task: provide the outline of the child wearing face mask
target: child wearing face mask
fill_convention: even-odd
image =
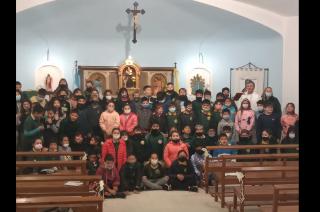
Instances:
[[[176,108],[175,103],[171,102],[169,106],[169,110],[167,114],[166,113],[167,121],[167,125],[169,129],[173,127],[178,128],[176,129],[180,129],[180,125],[179,114],[177,112]]]
[[[260,144],[263,145],[272,145],[277,144],[277,143],[276,139],[272,136],[272,131],[268,129],[266,129],[262,131],[261,140]],[[261,150],[260,153],[265,154],[272,154],[276,153],[276,149],[263,149],[265,150]]]
[[[170,185],[168,189],[169,190],[173,189],[174,190],[185,190],[193,192],[197,192],[198,191],[198,187],[196,185],[196,181],[195,172],[191,162],[188,159],[188,153],[183,150],[179,150],[177,154],[177,159],[173,161],[173,162],[169,170],[169,179],[168,184]]]
[[[192,102],[190,101],[185,101],[184,104],[185,109],[181,114],[180,112],[179,120],[181,129],[185,129],[183,128],[188,125],[189,126],[193,129],[195,124],[196,117],[194,112],[193,111],[192,106]]]
[[[205,99],[202,103],[202,109],[199,116],[197,116],[196,124],[199,124],[203,126],[204,127],[204,131],[207,131],[212,124],[212,112],[210,110],[210,101]]]
[[[189,158],[189,154],[187,145],[181,141],[180,136],[178,131],[172,131],[170,134],[168,143],[165,147],[164,151],[163,156],[166,166],[167,167],[171,167],[172,164],[175,159],[176,161],[178,154],[177,154],[180,150],[184,150],[187,154],[188,159]]]
[[[213,128],[209,128],[208,132],[207,133],[207,143],[206,141],[205,146],[216,146],[218,142],[217,134],[215,129]]]
[[[255,121],[255,114],[253,110],[251,108],[249,99],[245,99],[241,102],[241,106],[239,110],[236,115],[235,122],[235,128],[239,136],[239,145],[248,145],[252,144],[252,135],[254,127]],[[245,154],[249,152],[246,150],[239,150],[239,154]]]
[[[231,119],[231,115],[229,109],[225,108],[227,109],[223,109],[222,114],[222,118],[218,125],[218,129],[217,130],[219,136],[223,131],[223,129],[225,126],[229,126],[231,129],[230,134],[231,132],[231,137],[228,137],[229,142],[231,140],[232,140],[236,142],[237,141],[236,136],[235,124],[234,123]]]
[[[135,193],[139,193],[141,189],[141,185],[142,173],[141,166],[134,155],[129,155],[126,162],[122,167],[120,171],[120,181],[121,191],[125,192],[125,194],[131,194],[131,192]]]
[[[86,174],[91,175],[96,175],[96,172],[99,166],[98,156],[93,152],[89,152],[91,153],[88,153],[88,157],[86,166],[87,168],[88,173]]]
[[[120,129],[118,128],[114,128],[112,131],[112,138],[106,139],[106,140],[102,146],[102,150],[100,162],[103,164],[107,154],[111,154],[115,160],[115,167],[118,169],[116,170],[120,170],[121,168],[125,163],[127,159],[126,143],[121,138],[120,133]]]
[[[58,152],[71,152],[71,148],[69,144],[69,140],[68,136],[62,136],[61,142],[61,146],[58,146]],[[72,160],[72,157],[67,155],[63,156],[60,156],[60,160]]]
[[[130,136],[131,141],[132,139],[133,153],[137,159],[140,164],[144,164],[144,162],[148,160],[148,145],[146,141],[145,135],[142,133],[142,129],[139,127],[135,127],[134,132],[132,136]]]
[[[101,155],[101,144],[100,137],[96,136],[92,136],[88,138],[88,142],[89,142],[86,148],[86,152],[89,156],[89,152],[90,153],[97,155],[100,159],[101,156],[100,153]]]
[[[143,131],[148,131],[150,127],[150,120],[152,115],[151,106],[147,98],[146,97],[142,97],[144,98],[141,98],[141,102],[140,106],[137,111],[138,121],[138,126],[142,128]]]
[[[32,152],[47,152],[48,150],[47,148],[43,147],[43,142],[41,138],[36,138],[32,144]],[[33,168],[31,167],[27,167],[22,170],[23,174],[38,173],[44,168],[42,167],[37,167]],[[42,157],[28,157],[27,160],[30,161],[44,161],[48,160],[48,158],[44,156],[40,156]]]
[[[230,120],[234,122],[235,121],[235,117],[237,110],[235,103],[230,99],[232,98],[227,97],[224,101],[224,106],[223,104],[222,110],[227,109],[230,111]]]
[[[185,125],[183,129],[182,130],[182,134],[181,138],[183,142],[187,145],[189,152],[190,152],[191,147],[193,139],[192,140],[191,127],[189,125]]]
[[[234,145],[238,142],[234,139],[236,139],[236,136],[234,136],[235,132],[234,129],[232,132],[232,128],[230,126],[226,125],[227,126],[224,126],[221,133],[219,134],[225,133],[227,135],[228,139],[228,144],[230,145]]]
[[[115,110],[115,103],[113,102],[109,102],[108,101],[106,110],[103,112],[102,113],[100,117],[99,122],[100,127],[104,134],[104,138],[107,139],[112,133],[112,129],[117,128],[120,126],[120,117],[118,112],[116,111]]]
[[[133,130],[138,124],[138,119],[137,115],[133,112],[131,110],[131,106],[128,104],[126,104],[123,108],[123,112],[120,116],[120,130],[122,131],[126,131],[130,134],[134,133],[133,132]]]
[[[155,122],[153,124],[152,122],[150,133],[149,133],[145,136],[146,142],[148,146],[148,157],[150,157],[151,153],[157,153],[157,159],[159,154],[159,160],[162,160],[164,146],[166,145],[167,141],[163,133],[160,132],[160,128],[159,123]]]
[[[211,127],[217,130],[218,124],[221,121],[222,117],[222,108],[223,104],[222,100],[216,100],[214,104],[214,107],[212,115],[212,123],[210,123],[210,127]]]
[[[192,155],[190,160],[194,169],[196,176],[197,181],[197,185],[199,185],[199,184],[203,178],[204,169],[205,161],[205,156],[203,148],[201,145],[196,145],[195,148],[195,153]],[[211,157],[211,155],[207,156],[210,157]]]
[[[294,126],[290,126],[287,131],[287,133],[286,135],[281,142],[281,144],[299,144],[299,142],[297,134],[297,130]],[[300,152],[296,149],[281,149],[281,153],[297,153]]]
[[[121,138],[126,144],[127,155],[132,154],[133,154],[133,147],[132,140],[129,136],[129,134],[125,131],[121,131]]]
[[[85,152],[87,150],[88,146],[89,145],[85,142],[84,141],[84,137],[82,133],[80,132],[76,132],[76,133],[73,140],[72,140],[70,145],[73,151],[80,151]],[[75,160],[81,159],[79,158],[81,157],[77,156],[73,159],[77,159]]]
[[[197,89],[199,90],[196,90],[195,94],[196,98],[193,102],[192,100],[192,108],[197,118],[201,113],[202,107],[203,91],[202,89]]]
[[[190,155],[192,155],[195,151],[195,146],[201,145],[201,146],[205,148],[207,146],[208,142],[208,137],[205,133],[204,128],[201,124],[197,124],[195,127],[195,132],[192,138],[192,141],[190,151]]]
[[[159,162],[157,153],[152,153],[149,160],[144,166],[143,172],[142,181],[143,184],[146,189],[155,190],[160,190],[164,189],[164,185],[166,184],[169,179],[169,177],[165,175],[165,170],[162,164]]]
[[[157,104],[156,103],[155,110],[152,114],[151,119],[150,117],[150,122],[152,123],[156,122],[159,123],[160,128],[160,132],[167,134],[168,133],[167,120],[166,114],[164,112],[163,105],[161,104]]]
[[[116,169],[114,159],[112,155],[108,154],[106,157],[104,161],[99,167],[96,172],[96,175],[102,176],[101,177],[104,182],[104,197],[107,198],[125,198],[126,196],[123,192],[119,192],[120,180],[120,178],[118,170]]]

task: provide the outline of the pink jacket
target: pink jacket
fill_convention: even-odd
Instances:
[[[286,135],[287,135],[288,128],[291,126],[294,126],[299,117],[298,116],[297,114],[292,115],[286,114],[281,117],[281,122],[282,130],[285,136]]]
[[[173,161],[177,159],[178,155],[178,152],[181,150],[183,150],[187,152],[187,157],[189,157],[189,155],[188,148],[186,144],[180,141],[179,143],[175,143],[172,141],[170,141],[165,147],[163,155],[164,160],[167,167],[170,167]]]
[[[254,125],[255,121],[255,112],[252,110],[243,110],[242,112],[239,110],[236,115],[235,118],[235,127],[238,133],[240,133],[241,130],[245,129],[249,131],[251,131]],[[250,120],[250,123],[248,123],[248,120]]]
[[[120,125],[120,118],[118,112],[114,111],[110,113],[111,112],[105,111],[101,114],[99,121],[100,129],[101,127],[102,131],[108,135],[111,135],[113,127],[114,128],[118,128]]]
[[[138,125],[138,118],[136,114],[132,112],[131,113],[127,115],[125,114],[121,114],[120,117],[120,129],[121,131],[125,130],[126,131],[130,134],[132,133],[134,128]]]

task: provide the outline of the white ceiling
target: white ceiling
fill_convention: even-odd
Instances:
[[[253,21],[218,8],[212,7],[190,0],[139,0],[139,8],[144,8],[146,12],[139,20],[142,29],[138,36],[140,39],[165,40],[196,40],[200,41],[206,38],[215,40],[264,39],[279,36],[276,32],[264,26]],[[132,6],[133,0],[57,0],[21,11],[16,16],[17,40],[25,43],[29,40],[41,36],[48,40],[64,39],[71,40],[75,39],[79,40],[106,39],[123,39],[124,33],[119,31],[119,26],[128,27],[128,17],[124,10]]]
[[[299,14],[299,0],[233,0],[235,1],[244,2],[242,3],[250,4],[254,6],[262,8],[273,12],[283,16],[298,16]]]

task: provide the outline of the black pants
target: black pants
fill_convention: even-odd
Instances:
[[[171,178],[170,178],[168,182],[171,185],[173,190],[188,190],[190,186],[196,186],[196,181],[195,177],[191,178],[185,179],[182,181],[179,180],[175,177]]]
[[[249,137],[240,137],[239,135],[239,145],[253,145],[252,141],[252,137],[251,136]],[[237,151],[239,152],[238,153],[239,155],[244,154],[251,154],[255,152],[251,150],[249,152],[245,149],[241,149]]]

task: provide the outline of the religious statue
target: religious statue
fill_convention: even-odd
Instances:
[[[45,89],[48,91],[52,92],[52,76],[51,78],[50,74],[48,74],[45,80]]]
[[[123,87],[128,88],[135,88],[136,86],[136,73],[134,69],[129,66],[124,69],[123,80]]]

